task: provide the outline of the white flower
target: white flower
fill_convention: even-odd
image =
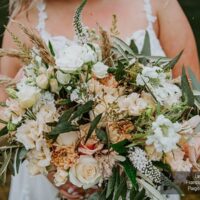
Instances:
[[[25,85],[21,88],[20,89],[18,93],[17,91],[17,95],[19,99],[20,106],[25,109],[25,108],[29,108],[33,106],[37,101],[40,95],[40,90],[36,87]]]
[[[49,102],[47,103],[42,106],[41,106],[39,111],[36,115],[37,120],[39,121],[37,122],[43,123],[41,122],[46,123],[51,123],[57,121],[58,121],[59,114],[58,113],[55,105],[54,102]]]
[[[93,64],[92,71],[96,77],[102,79],[100,78],[104,78],[108,75],[108,71],[107,73],[109,67],[103,63],[101,62],[97,62],[94,66]]]
[[[153,88],[152,87],[152,91],[156,98],[159,103],[163,105],[168,106],[168,107],[179,102],[182,95],[182,93],[179,87],[173,84],[165,82],[161,86]]]
[[[77,186],[78,187],[83,187],[83,189],[87,189],[90,188],[98,183],[101,177],[101,176],[98,163],[97,160],[90,156],[83,155],[82,157],[81,155],[78,161],[70,170],[69,174],[70,182]]]
[[[8,99],[6,102],[6,106],[8,107],[4,110],[4,114],[3,118],[1,118],[2,119],[4,118],[5,119],[7,118],[6,122],[7,120],[8,122],[11,118],[12,123],[14,124],[18,124],[22,119],[22,117],[25,112],[25,110],[24,109],[20,107],[19,102],[15,99]]]
[[[118,100],[118,104],[120,111],[126,111],[130,114],[129,115],[133,116],[137,116],[141,115],[142,112],[146,109],[148,105],[146,101],[142,98],[140,98],[140,95],[136,93],[133,93],[127,96],[121,96]]]
[[[157,66],[151,67],[146,66],[144,67],[143,68],[142,73],[137,75],[136,81],[137,85],[139,85],[143,86],[148,83],[151,82],[152,78],[153,79],[155,80],[155,79],[159,80],[160,78],[160,71],[161,71],[163,70],[159,67],[155,67]]]
[[[48,85],[49,85],[49,81],[47,76],[44,74],[39,75],[36,79],[36,83],[39,88],[43,89],[47,89]]]
[[[39,127],[39,125],[36,121],[32,120],[28,120],[18,128],[16,134],[16,140],[20,142],[24,145],[27,150],[31,149],[36,148],[37,145],[42,136],[42,131]]]
[[[66,74],[62,72],[59,70],[56,72],[56,75],[57,79],[60,84],[65,85],[69,83],[71,78],[70,74]]]
[[[60,186],[65,184],[68,179],[68,172],[65,170],[61,169],[57,169],[57,171],[54,175],[54,182],[57,187],[61,187]]]
[[[57,138],[56,142],[60,145],[68,146],[75,145],[79,137],[79,132],[77,132],[73,131],[73,132],[64,133],[59,135]]]
[[[47,173],[46,167],[48,167],[51,163],[51,154],[50,150],[47,145],[46,141],[43,139],[44,140],[40,140],[40,148],[36,149],[38,150],[34,149],[32,150],[27,153],[27,158],[29,163],[28,164],[28,168],[31,175],[34,175]]]
[[[162,152],[163,151],[167,153],[168,152],[176,148],[176,144],[178,143],[180,139],[180,135],[177,133],[180,131],[181,127],[182,126],[178,123],[173,123],[163,115],[159,115],[155,122],[152,123],[152,125],[153,135],[148,136],[146,143],[149,145],[154,144],[155,147],[158,152]]]
[[[77,44],[73,44],[70,46],[65,47],[56,58],[56,64],[60,70],[66,73],[72,73],[80,69],[85,63],[92,62],[96,62],[97,60],[97,56],[95,52],[87,45],[81,46]]]

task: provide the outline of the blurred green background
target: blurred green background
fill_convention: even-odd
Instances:
[[[198,49],[199,57],[200,59],[200,0],[179,0],[180,3],[186,15],[187,16],[193,30],[195,36]],[[5,26],[8,20],[8,0],[0,0],[0,47],[1,45],[4,29],[4,24]],[[8,199],[7,194],[8,196],[9,187],[9,183],[6,183],[8,184],[4,187],[0,187],[0,200],[6,200]],[[200,197],[195,195],[196,196],[188,196],[184,199],[191,200],[195,200],[200,199]]]

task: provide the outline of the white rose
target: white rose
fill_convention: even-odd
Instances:
[[[67,47],[57,56],[56,60],[56,64],[61,71],[68,73],[73,72],[81,68],[81,67],[84,63],[80,56],[82,52],[82,47],[78,45],[73,45],[68,47]]]
[[[92,156],[88,156],[84,155],[79,157],[78,163],[75,164],[70,170],[69,174],[70,182],[78,187],[83,187],[83,189],[87,189],[92,187],[98,183],[101,177],[99,166],[97,160],[95,160]]]
[[[60,186],[65,184],[68,178],[68,172],[66,170],[58,169],[57,170],[57,171],[54,175],[54,182],[57,187],[61,187]]]
[[[100,78],[105,78],[108,74],[108,72],[107,71],[109,67],[103,63],[102,62],[98,62],[93,66],[92,71],[96,77],[102,79]]]
[[[36,79],[36,83],[39,88],[43,89],[47,89],[49,82],[48,77],[44,74],[39,75]]]
[[[39,97],[40,93],[40,90],[38,88],[31,86],[25,85],[19,90],[21,91],[17,92],[17,95],[19,99],[20,106],[25,109],[28,108],[32,107],[37,101]]]
[[[74,131],[72,132],[64,133],[59,135],[57,138],[57,142],[59,145],[70,146],[76,144],[77,141],[79,137],[79,132]]]
[[[71,78],[70,74],[66,74],[60,71],[57,71],[56,74],[57,79],[60,84],[65,85],[69,83]]]

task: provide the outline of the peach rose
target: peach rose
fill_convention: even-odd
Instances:
[[[103,150],[103,146],[105,146],[96,139],[91,139],[93,138],[89,139],[88,140],[86,143],[86,145],[84,139],[82,140],[78,149],[79,152],[85,155],[92,155],[101,150],[102,148]]]

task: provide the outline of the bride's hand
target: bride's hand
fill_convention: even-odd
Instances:
[[[67,199],[68,200],[79,200],[84,199],[85,193],[85,191],[81,188],[79,188],[73,185],[72,183],[68,182],[58,188],[59,191],[62,197]],[[54,180],[53,182],[55,172],[54,171],[50,171],[48,175],[48,180],[49,178],[50,182],[54,184]]]

